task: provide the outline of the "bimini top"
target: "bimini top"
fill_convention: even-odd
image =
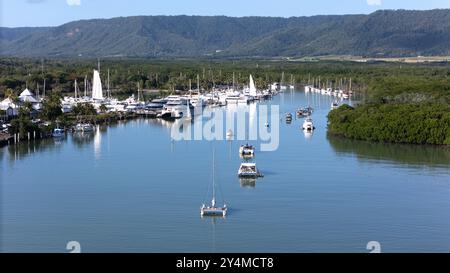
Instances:
[[[256,167],[256,163],[243,163],[242,162],[241,167],[251,167],[249,168],[253,167]]]

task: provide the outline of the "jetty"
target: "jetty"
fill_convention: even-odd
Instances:
[[[0,132],[0,147],[7,145],[11,142],[13,141],[13,136],[11,134]]]

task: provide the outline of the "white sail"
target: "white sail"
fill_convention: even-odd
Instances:
[[[95,100],[102,100],[104,99],[103,94],[102,85],[99,72],[96,70],[94,70],[93,82],[92,97]]]
[[[257,92],[256,88],[252,75],[250,75],[249,94],[252,96],[257,96]]]

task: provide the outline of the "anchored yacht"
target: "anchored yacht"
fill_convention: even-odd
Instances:
[[[241,178],[251,177],[255,178],[258,177],[262,177],[262,175],[259,171],[256,166],[256,163],[242,163],[238,171],[238,176]]]
[[[239,150],[239,154],[243,156],[252,156],[254,155],[255,147],[254,147],[250,145],[246,144],[247,145],[241,145],[240,149]]]
[[[201,217],[208,216],[220,216],[225,217],[227,213],[228,208],[226,204],[224,203],[222,207],[217,207],[216,204],[216,192],[215,185],[216,187],[215,178],[215,160],[214,149],[213,151],[213,171],[212,188],[213,192],[212,195],[211,205],[209,206],[202,204],[200,211]]]
[[[309,118],[306,118],[304,122],[302,128],[304,129],[302,130],[309,131],[313,131],[315,128],[313,124],[312,118],[308,117]]]

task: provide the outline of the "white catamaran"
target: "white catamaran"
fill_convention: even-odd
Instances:
[[[213,195],[211,203],[211,206],[206,206],[208,205],[203,204],[200,209],[201,216],[220,216],[225,217],[227,213],[227,205],[225,204],[221,207],[217,207],[216,205],[216,201],[215,192],[216,194],[215,187],[215,153],[213,149],[213,172],[212,176],[213,176],[212,180],[213,186]]]

